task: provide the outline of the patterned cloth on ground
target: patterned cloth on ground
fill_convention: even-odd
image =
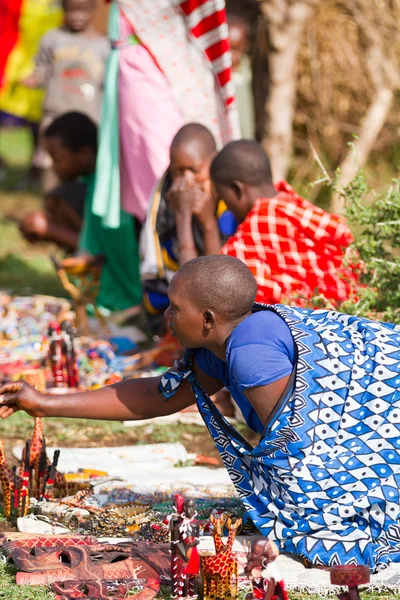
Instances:
[[[200,411],[247,511],[261,533],[279,542],[283,552],[300,556],[314,565],[366,564],[375,573],[393,562],[400,562],[400,327],[326,310],[312,310],[281,306],[259,306],[255,309],[274,310],[283,318],[293,334],[298,354],[295,383],[285,402],[279,403],[268,423],[258,446],[253,449],[221,415],[194,377],[188,356],[182,369],[166,373],[161,380],[160,390],[166,399],[174,394],[184,379],[190,381]]]
[[[356,277],[350,268],[343,264],[346,249],[353,241],[352,233],[338,216],[330,214],[297,195],[286,182],[281,181],[276,185],[277,195],[269,199],[259,199],[238,229],[235,235],[228,240],[220,252],[239,258],[248,266],[257,281],[258,287],[257,301],[271,303],[286,301],[292,303],[297,296],[296,304],[301,304],[301,299],[310,299],[315,293],[322,294],[332,302],[347,300],[356,282]]]

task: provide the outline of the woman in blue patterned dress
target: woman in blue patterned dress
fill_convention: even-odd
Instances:
[[[129,380],[96,391],[70,395],[61,403],[50,396],[40,394],[24,383],[11,383],[0,388],[0,417],[5,418],[21,408],[33,416],[57,416],[121,420],[150,418],[179,411],[192,403],[194,394],[200,411],[248,514],[261,532],[278,543],[282,551],[303,557],[313,565],[365,564],[374,572],[400,560],[400,328],[388,323],[381,323],[332,311],[303,309],[278,305],[253,305],[257,289],[254,278],[244,264],[233,257],[217,255],[197,258],[186,263],[173,277],[168,292],[170,304],[165,314],[170,328],[187,351],[185,359],[178,367],[157,378]],[[256,448],[251,447],[221,415],[209,397],[223,387],[227,388],[239,406],[249,426],[261,435]]]

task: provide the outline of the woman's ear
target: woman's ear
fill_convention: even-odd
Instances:
[[[213,311],[206,310],[203,314],[203,328],[208,332],[212,330],[215,324],[215,316]]]

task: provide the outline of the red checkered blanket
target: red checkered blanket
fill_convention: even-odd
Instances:
[[[347,299],[356,284],[357,276],[350,266],[344,264],[346,249],[353,241],[352,233],[338,216],[330,214],[299,196],[286,182],[282,181],[275,186],[278,192],[274,198],[260,198],[236,232],[223,247],[221,253],[239,258],[247,265],[257,280],[258,286],[257,301],[268,303],[284,302],[301,305],[317,294],[321,294],[333,304]]]

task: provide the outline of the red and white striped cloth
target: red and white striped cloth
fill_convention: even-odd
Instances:
[[[116,0],[119,7],[128,20],[141,43],[145,46],[168,81],[172,93],[181,112],[184,122],[200,122],[211,130],[220,146],[240,136],[240,132],[231,71],[231,57],[228,39],[228,29],[226,17],[225,0]]]
[[[353,242],[353,234],[337,215],[332,215],[302,198],[286,182],[282,181],[275,186],[278,192],[276,196],[270,199],[262,198],[256,201],[255,205],[237,231],[222,248],[221,253],[236,257],[244,262],[250,269],[257,281],[258,287],[257,302],[276,303],[283,302],[302,306],[315,295],[320,294],[333,303],[337,303],[345,300],[356,290],[357,274],[351,267],[344,264],[345,249]]]
[[[235,97],[234,88],[232,80],[231,67],[232,64],[229,45],[228,30],[226,15],[225,0],[175,0],[176,4],[180,7],[186,18],[188,27],[192,34],[196,39],[199,45],[211,63],[213,72],[217,79],[221,89],[225,104],[228,106],[234,102]]]

